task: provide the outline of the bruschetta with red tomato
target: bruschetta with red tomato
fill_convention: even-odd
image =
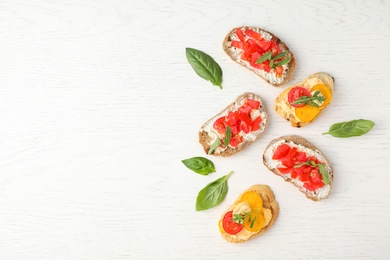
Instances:
[[[283,84],[290,80],[293,74],[295,67],[295,60],[294,56],[285,43],[276,36],[270,32],[260,28],[251,26],[244,26],[235,28],[228,33],[223,42],[223,48],[224,50],[232,60],[252,71],[273,86],[278,86]]]
[[[241,151],[251,143],[258,139],[263,132],[268,122],[268,117],[262,99],[257,95],[253,93],[245,93],[241,95],[232,103],[216,115],[203,124],[199,132],[199,142],[203,147],[204,151],[208,154],[219,156],[230,156]]]
[[[329,161],[319,149],[300,136],[293,135],[291,136],[283,136],[270,142],[263,155],[263,163],[268,169],[288,182],[292,183],[294,185],[310,199],[317,201],[327,198],[329,196],[332,186],[334,173],[331,165]]]
[[[227,209],[222,215],[218,224],[221,235],[227,241],[235,243],[244,242],[255,237],[259,236],[268,230],[275,222],[279,214],[279,205],[276,200],[273,192],[269,186],[257,184],[244,191],[237,199],[232,206]]]
[[[302,81],[297,83],[283,91],[275,100],[274,107],[277,113],[291,123],[292,127],[300,127],[308,125],[322,113],[332,100],[332,97],[334,85],[334,78],[328,74],[323,72],[319,72],[312,75]]]

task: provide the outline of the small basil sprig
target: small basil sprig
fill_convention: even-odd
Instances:
[[[321,96],[320,95],[321,92],[318,90],[314,92],[313,96],[309,97],[305,95],[300,96],[298,99],[291,103],[292,104],[303,104],[313,106],[318,108],[319,106],[315,101],[321,102],[325,101],[325,97]]]
[[[289,56],[287,51],[285,51],[273,56],[272,53],[272,51],[270,51],[264,54],[260,57],[258,59],[256,62],[256,64],[260,64],[268,60],[270,61],[270,67],[274,69],[278,66],[281,66],[287,64],[290,60],[290,56]],[[287,56],[284,59],[276,63],[274,63],[275,61],[284,57]]]
[[[308,165],[312,167],[318,167],[319,171],[322,176],[323,180],[326,185],[330,183],[329,177],[324,164],[318,164],[311,160],[310,161],[304,162],[300,164],[294,165],[294,168],[299,168],[304,165]]]
[[[346,138],[356,136],[360,136],[367,133],[373,128],[375,124],[373,121],[363,119],[359,119],[357,120],[353,120],[345,122],[336,123],[331,126],[328,132],[324,132],[323,135],[328,134],[329,134],[335,137],[342,138]]]
[[[182,160],[182,162],[186,167],[195,172],[203,175],[207,175],[210,173],[215,172],[215,167],[212,161],[208,160],[207,158],[201,157],[193,157],[191,158],[190,158]]]
[[[201,211],[209,209],[218,205],[224,200],[228,191],[228,183],[227,181],[230,176],[233,172],[232,170],[231,172],[224,176],[210,183],[201,190],[198,194],[196,201],[196,211]]]
[[[257,210],[253,210],[247,213],[246,212],[242,214],[234,214],[233,217],[233,222],[235,222],[239,224],[244,224],[244,222],[247,218],[250,223],[250,228],[254,228],[253,227],[257,219],[257,215],[258,209]],[[252,214],[256,214],[254,218],[252,218]]]
[[[212,57],[205,53],[199,50],[191,48],[186,48],[186,56],[188,61],[194,70],[198,75],[204,79],[210,81],[214,85],[219,86],[222,90],[222,79],[223,73],[221,68],[218,64]]]
[[[227,126],[225,132],[225,136],[223,140],[223,144],[221,140],[217,137],[216,141],[210,146],[208,153],[209,155],[218,147],[222,144],[225,148],[228,144],[229,145],[231,137],[231,131],[230,126]]]

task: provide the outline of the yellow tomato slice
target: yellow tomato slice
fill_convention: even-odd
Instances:
[[[326,106],[331,102],[332,98],[332,94],[330,90],[326,85],[322,84],[318,84],[311,88],[310,92],[313,94],[313,92],[317,91],[317,90],[321,92],[322,96],[326,99],[325,100],[320,106],[320,108],[324,108]]]
[[[244,225],[245,229],[252,232],[256,232],[260,231],[263,227],[265,222],[264,213],[263,215],[263,210],[258,210],[260,211],[253,211],[253,213],[245,219]]]
[[[309,122],[313,120],[319,113],[319,108],[313,106],[307,105],[304,106],[299,108],[295,108],[295,113],[298,118],[302,121],[305,122]]]
[[[248,203],[251,209],[252,214],[245,218],[244,225],[245,229],[252,232],[256,232],[262,229],[264,225],[265,221],[265,220],[263,212],[263,201],[261,197],[255,192],[251,191],[247,191],[249,192],[244,193],[241,198],[241,201],[244,201]]]
[[[252,191],[248,191],[243,194],[241,198],[241,201],[244,201],[248,203],[251,209],[251,210],[262,209],[263,205],[263,202],[261,197],[256,192]]]

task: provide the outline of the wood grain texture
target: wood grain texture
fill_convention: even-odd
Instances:
[[[390,215],[387,162],[390,152],[389,116],[390,48],[390,4],[386,1],[287,1],[204,1],[38,0],[0,1],[0,259],[250,259],[390,259],[390,232],[388,222]],[[285,134],[298,134],[312,142],[331,160],[335,173],[334,186],[329,199],[316,203],[305,198],[298,190],[266,170],[260,158],[269,141]],[[269,115],[269,123],[262,137],[242,152],[230,158],[216,158],[205,155],[198,141],[198,130],[202,124],[244,92],[254,92],[262,97]],[[280,36],[295,54],[297,66],[291,82],[279,88],[272,87],[230,59],[222,50],[222,40],[231,29],[242,25],[260,26]],[[220,215],[242,191],[257,183],[267,184],[272,188],[280,205],[280,215],[274,226],[263,236],[239,245],[229,244],[220,237],[217,225]],[[274,98],[286,87],[318,71],[324,71],[336,78],[333,102],[313,124],[301,129],[294,129],[272,110]],[[185,47],[197,48],[211,55],[221,66],[224,74],[222,90],[197,76],[185,59]],[[219,206],[204,212],[195,212],[195,200],[200,188],[231,171],[235,173],[230,177],[227,197]],[[359,118],[371,119],[377,124],[369,134],[358,138],[338,139],[322,135],[333,123]],[[207,176],[200,176],[186,169],[180,160],[194,156],[205,156],[214,162],[217,172]]]

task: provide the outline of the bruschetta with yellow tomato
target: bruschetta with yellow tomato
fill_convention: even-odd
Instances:
[[[234,203],[234,204],[223,213],[219,222],[219,229],[223,238],[229,242],[238,243],[247,241],[262,234],[273,225],[279,214],[279,205],[275,198],[274,194],[270,187],[266,185],[256,184],[243,192]]]
[[[274,107],[277,113],[291,123],[292,127],[301,127],[309,124],[321,114],[325,108],[329,105],[332,100],[332,97],[334,85],[334,81],[333,77],[326,73],[322,72],[318,72],[310,76],[304,80],[293,85],[282,92],[275,100]]]

